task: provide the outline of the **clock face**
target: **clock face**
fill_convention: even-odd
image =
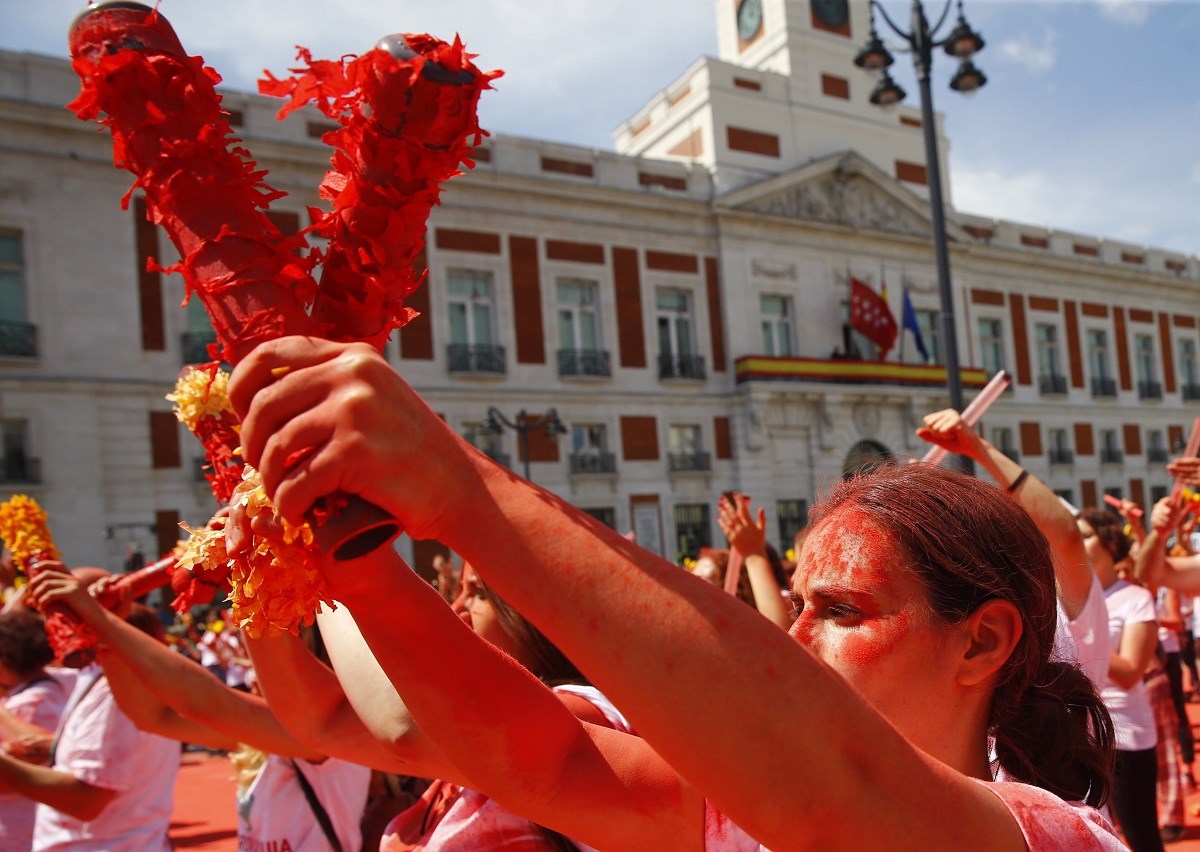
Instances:
[[[741,0],[737,10],[737,30],[739,39],[744,42],[748,42],[758,34],[762,24],[762,7],[761,0]]]
[[[826,27],[832,29],[841,29],[848,23],[849,17],[848,0],[811,0],[811,6],[814,16]]]

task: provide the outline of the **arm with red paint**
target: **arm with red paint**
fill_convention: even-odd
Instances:
[[[765,617],[785,630],[791,625],[792,621],[766,552],[765,522],[765,510],[760,506],[756,518],[751,518],[749,507],[749,498],[739,494],[735,496],[736,505],[723,497],[718,504],[718,521],[732,548],[736,548],[743,556],[745,569],[750,582],[756,608]]]
[[[1135,562],[1135,574],[1139,582],[1152,587],[1163,586],[1194,595],[1200,594],[1200,556],[1194,554],[1180,557],[1167,556],[1165,552],[1165,538],[1178,522],[1179,511],[1173,507],[1169,498],[1164,498],[1155,504],[1151,513],[1150,531],[1140,545]]]
[[[38,603],[58,601],[70,607],[84,623],[96,631],[101,648],[99,659],[102,666],[113,671],[114,697],[119,691],[125,703],[121,705],[142,728],[162,735],[188,741],[227,747],[232,743],[243,742],[270,753],[318,762],[326,757],[293,739],[276,720],[261,697],[228,688],[197,663],[170,650],[160,642],[100,607],[76,579],[66,574],[43,572],[30,583],[31,592]]]
[[[943,447],[952,453],[966,456],[980,464],[1001,488],[1011,488],[1020,476],[1024,478],[1011,493],[1030,515],[1049,542],[1053,552],[1058,594],[1068,618],[1073,620],[1079,616],[1087,599],[1093,580],[1093,576],[1075,518],[1048,486],[988,442],[964,421],[959,413],[951,408],[925,416],[922,427],[915,431],[918,437]]]
[[[905,739],[836,674],[773,624],[746,609],[741,602],[627,541],[563,501],[498,467],[457,437],[383,359],[367,348],[293,338],[266,343],[237,368],[230,394],[243,420],[243,446],[284,518],[295,521],[318,496],[339,489],[356,492],[394,513],[415,537],[441,540],[479,569],[493,588],[549,636],[626,714],[657,755],[759,841],[773,848],[792,847],[800,836],[814,845],[1024,848],[1012,817],[988,790],[923,753]],[[460,709],[461,699],[430,686],[447,667],[440,654],[402,653],[392,643],[397,623],[452,635],[446,610],[415,604],[437,593],[417,579],[400,572],[365,600],[344,599],[370,645],[426,733],[446,749],[435,726]],[[480,645],[464,642],[448,660],[486,677],[532,709],[537,700],[539,725],[558,754],[585,754],[589,774],[602,776],[621,755],[591,753],[571,720],[555,714],[537,682],[514,664],[492,667]],[[494,750],[520,770],[526,761],[499,732],[485,728],[471,740],[474,751]],[[318,451],[289,469],[286,459],[299,446],[319,446]],[[877,809],[870,821],[861,820],[864,800]],[[961,818],[941,819],[948,808]]]

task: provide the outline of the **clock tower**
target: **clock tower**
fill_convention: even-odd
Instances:
[[[690,160],[711,169],[720,193],[787,172],[812,161],[852,150],[919,196],[927,197],[924,143],[919,108],[905,105],[882,109],[868,102],[876,78],[856,67],[852,61],[871,31],[868,0],[714,0],[717,23],[718,58],[702,57],[613,133],[616,147],[622,154]],[[940,116],[935,118],[943,176],[948,174]]]

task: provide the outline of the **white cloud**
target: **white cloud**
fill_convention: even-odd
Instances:
[[[1052,28],[1046,27],[1039,42],[1035,42],[1031,36],[1024,34],[1018,38],[1006,40],[1000,43],[999,50],[1002,56],[1011,61],[1024,67],[1033,74],[1041,74],[1049,71],[1054,67],[1057,57],[1057,32]]]
[[[1145,0],[1099,0],[1100,11],[1102,16],[1121,24],[1142,24],[1148,16],[1150,9],[1150,3]]]

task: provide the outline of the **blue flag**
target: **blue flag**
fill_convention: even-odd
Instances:
[[[920,329],[915,311],[907,287],[903,291],[902,320],[902,329],[912,331],[915,344],[924,361],[928,362],[929,354]]]

